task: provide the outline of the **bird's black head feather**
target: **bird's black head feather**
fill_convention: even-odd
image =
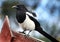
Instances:
[[[18,9],[16,10],[24,11],[28,11],[26,7],[23,5],[16,5],[14,8]]]

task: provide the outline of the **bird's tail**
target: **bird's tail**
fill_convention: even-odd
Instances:
[[[53,42],[60,42],[57,40],[47,33],[40,28],[36,28],[36,30],[44,36],[46,37]]]

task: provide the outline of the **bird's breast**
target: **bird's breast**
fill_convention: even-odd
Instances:
[[[25,29],[34,30],[35,29],[35,25],[33,21],[30,19],[28,15],[26,15],[26,18],[24,22],[19,25],[23,26],[21,27]]]
[[[23,23],[26,18],[26,14],[23,12],[17,11],[16,18],[19,23]]]

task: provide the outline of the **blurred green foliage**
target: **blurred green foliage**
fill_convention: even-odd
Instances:
[[[51,28],[52,28],[50,34],[56,36],[54,35],[57,31],[57,27],[54,23]]]
[[[20,2],[16,1],[4,1],[2,4],[2,14],[5,16],[6,15],[10,16],[13,15],[15,10],[11,8],[13,7],[11,6],[18,4]]]

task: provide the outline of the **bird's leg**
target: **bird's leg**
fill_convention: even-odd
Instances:
[[[18,32],[21,33],[25,34],[26,29],[25,28],[23,32]]]
[[[24,33],[25,34],[26,29],[23,29],[25,30],[21,33]]]
[[[29,33],[33,30],[30,30],[27,35],[26,33],[25,36],[26,38],[28,36],[29,37]]]
[[[27,35],[28,37],[29,35],[29,33],[33,30],[30,30]]]

